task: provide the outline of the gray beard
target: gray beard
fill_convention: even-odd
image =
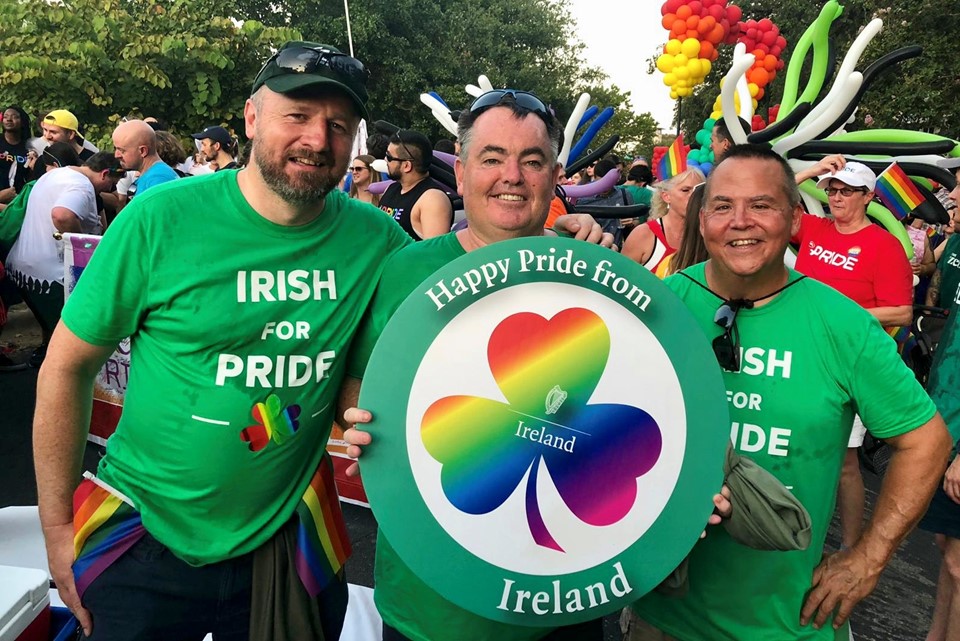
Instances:
[[[307,205],[323,201],[327,195],[337,186],[339,181],[331,179],[323,179],[310,184],[305,183],[297,185],[291,183],[289,178],[281,168],[253,152],[256,164],[267,186],[283,200],[293,205]]]

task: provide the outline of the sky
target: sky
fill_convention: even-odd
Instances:
[[[640,113],[649,111],[663,129],[672,129],[674,101],[669,98],[669,90],[662,82],[663,74],[656,71],[648,76],[646,60],[666,42],[668,34],[661,24],[660,0],[570,0],[570,10],[576,21],[579,38],[586,46],[586,62],[604,70],[611,81],[625,91],[630,91],[633,111]]]

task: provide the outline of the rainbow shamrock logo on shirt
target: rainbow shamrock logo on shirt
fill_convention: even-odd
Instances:
[[[493,330],[486,349],[490,369],[507,402],[463,395],[440,398],[427,409],[421,424],[421,436],[427,452],[442,465],[441,482],[445,495],[455,507],[468,514],[486,514],[501,506],[525,479],[525,509],[529,530],[537,545],[563,552],[541,515],[537,491],[537,479],[542,462],[566,506],[584,523],[600,527],[618,522],[629,513],[637,498],[637,478],[648,472],[659,459],[662,445],[661,429],[649,413],[635,407],[611,403],[594,404],[588,403],[605,369],[610,351],[610,334],[601,317],[584,308],[569,308],[548,319],[528,311],[507,317]]]
[[[240,434],[241,441],[248,442],[250,451],[256,452],[264,449],[271,440],[280,445],[296,433],[299,427],[298,418],[301,412],[300,406],[296,404],[284,408],[277,394],[270,394],[265,401],[256,403],[250,412],[257,424],[243,429]]]

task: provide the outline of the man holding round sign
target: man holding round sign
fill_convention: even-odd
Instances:
[[[375,599],[384,622],[384,639],[602,639],[600,619],[655,587],[689,553],[716,506],[727,513],[730,503],[715,491],[721,486],[727,415],[716,360],[684,306],[651,274],[619,255],[585,243],[539,238],[561,167],[556,161],[561,127],[539,99],[525,92],[507,90],[485,93],[461,116],[456,174],[469,223],[467,229],[412,246],[389,261],[348,365],[349,383],[342,399],[347,424],[368,423],[345,433],[355,457],[364,445],[364,484],[379,523]],[[362,399],[356,397],[360,377],[364,378]]]
[[[789,239],[799,228],[802,210],[792,171],[782,158],[764,147],[734,145],[708,177],[699,224],[710,259],[685,270],[666,281],[694,313],[723,366],[732,422],[733,446],[776,475],[808,509],[813,523],[813,542],[805,552],[759,552],[736,544],[723,530],[707,538],[689,557],[689,592],[683,599],[669,599],[655,593],[645,596],[634,608],[640,618],[627,638],[634,640],[714,641],[718,639],[764,639],[847,640],[846,622],[854,606],[872,591],[881,572],[928,504],[945,466],[950,441],[943,420],[876,320],[843,295],[784,266],[782,258]],[[854,546],[820,559],[854,414],[859,413],[874,434],[896,448],[871,520]]]

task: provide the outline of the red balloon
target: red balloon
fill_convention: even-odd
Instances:
[[[742,12],[741,8],[735,5],[728,5],[726,8],[726,16],[731,24],[738,22],[742,19]]]
[[[702,13],[703,9],[703,4],[698,0],[692,0],[689,2],[689,6],[693,15],[697,15],[698,16]]]
[[[778,58],[782,52],[781,48],[775,45],[774,46],[770,48],[770,54]]]
[[[776,35],[771,31],[767,31],[763,33],[761,40],[765,45],[770,46],[774,45],[776,41]]]
[[[785,49],[787,45],[787,43],[786,39],[782,36],[778,36],[776,40],[776,46],[780,47],[781,50]]]
[[[759,28],[763,31],[769,31],[773,25],[772,21],[768,18],[762,18],[758,23]]]
[[[725,9],[721,6],[714,4],[708,8],[708,15],[718,21],[722,20],[726,15]]]

